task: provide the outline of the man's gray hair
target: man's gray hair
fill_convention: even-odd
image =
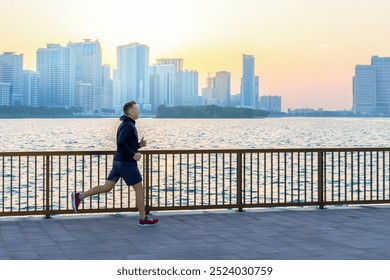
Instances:
[[[126,114],[127,114],[128,110],[129,110],[134,107],[135,104],[136,106],[136,102],[134,100],[130,100],[132,101],[126,103],[123,107],[123,113]]]

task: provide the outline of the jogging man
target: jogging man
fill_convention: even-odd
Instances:
[[[136,163],[141,159],[141,153],[138,152],[138,149],[146,146],[146,141],[142,138],[140,142],[138,142],[138,137],[137,130],[135,126],[135,121],[139,116],[139,110],[135,101],[130,101],[124,105],[123,110],[124,115],[120,117],[121,123],[117,131],[117,149],[114,157],[113,166],[104,185],[96,186],[83,193],[79,192],[72,192],[72,206],[75,213],[77,213],[81,201],[90,196],[101,193],[105,193],[111,191],[119,179],[122,178],[128,186],[133,186],[136,194],[136,204],[139,211],[139,221],[138,225],[142,227],[149,226],[153,226],[159,221],[150,215],[146,215],[145,208],[143,187],[141,174]]]

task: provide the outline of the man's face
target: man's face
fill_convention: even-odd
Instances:
[[[139,115],[139,109],[137,105],[135,104],[130,110],[130,118],[131,116],[134,120],[138,119]]]

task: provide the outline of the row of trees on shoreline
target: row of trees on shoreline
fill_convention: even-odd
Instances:
[[[69,108],[59,107],[51,108],[43,106],[39,107],[23,106],[0,106],[0,117],[5,118],[56,118],[61,117],[68,118],[95,117],[99,117],[116,116],[114,109],[101,109],[101,112],[96,111],[94,115],[85,115],[82,108],[78,108],[74,107]]]
[[[202,106],[187,106],[167,107],[162,105],[158,107],[156,117],[159,118],[261,118],[269,116],[269,112],[265,111],[257,110],[246,108],[226,107],[222,107],[214,105]],[[115,115],[113,111],[103,111],[92,116],[85,116],[81,108],[64,108],[60,107],[56,108],[21,106],[0,106],[0,117],[5,118],[50,118],[63,117],[67,118],[76,117],[88,117],[111,116]]]
[[[164,105],[162,105],[157,108],[157,118],[263,118],[269,115],[268,111],[257,110],[248,108],[228,107],[223,107],[214,105],[202,106],[185,106],[167,107]]]
[[[20,106],[0,106],[0,117],[11,118],[17,118],[40,117],[48,117],[46,118],[55,117],[77,117],[82,114],[82,110],[79,108],[65,108],[61,107],[55,108],[42,107]]]

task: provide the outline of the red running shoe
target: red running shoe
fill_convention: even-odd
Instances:
[[[72,207],[74,212],[77,213],[78,213],[78,208],[81,202],[80,195],[80,193],[76,192],[72,192]]]
[[[143,227],[149,227],[154,226],[158,223],[158,219],[154,218],[151,213],[150,215],[149,213],[149,216],[148,214],[144,220],[140,219],[139,220],[138,226]]]

